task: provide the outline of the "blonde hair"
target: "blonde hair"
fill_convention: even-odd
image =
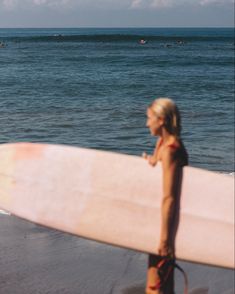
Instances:
[[[156,115],[156,116],[161,117],[164,119],[164,126],[169,133],[174,136],[178,138],[180,137],[181,129],[181,122],[180,113],[175,103],[171,99],[167,98],[156,98],[149,107]]]

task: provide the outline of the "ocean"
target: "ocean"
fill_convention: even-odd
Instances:
[[[154,146],[155,139],[151,137],[145,125],[146,117],[146,107],[157,97],[169,97],[175,100],[181,111],[183,124],[182,136],[190,157],[190,165],[216,171],[234,173],[234,30],[230,28],[201,29],[179,28],[110,29],[74,28],[72,29],[0,29],[0,41],[5,44],[0,50],[0,118],[1,124],[0,143],[24,141],[66,144],[130,154],[141,155],[143,151],[151,152]],[[142,39],[148,41],[143,46],[138,42]]]
[[[0,29],[0,81],[0,143],[25,141],[72,145],[137,155],[141,156],[143,151],[152,152],[156,139],[151,137],[146,126],[146,107],[157,97],[169,97],[175,100],[181,111],[183,126],[182,138],[189,153],[190,165],[227,174],[234,174],[234,30],[230,28],[199,29],[195,28],[138,28],[132,29],[70,28],[65,29]],[[95,288],[97,294],[135,294],[144,292],[147,257],[136,252],[103,245],[39,227],[33,224],[1,214],[1,246],[0,263],[4,269],[0,276],[0,288],[6,293],[84,293],[91,294]],[[188,264],[182,265],[190,277],[190,289],[196,288],[189,293],[212,294],[233,293],[233,271]],[[180,276],[177,280],[177,293],[182,293],[182,281]],[[142,45],[138,42],[143,39],[147,42]]]

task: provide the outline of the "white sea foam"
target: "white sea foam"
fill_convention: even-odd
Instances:
[[[9,215],[11,214],[5,211],[0,209],[0,214]]]
[[[222,174],[223,174],[234,177],[235,176],[235,172],[222,172]]]

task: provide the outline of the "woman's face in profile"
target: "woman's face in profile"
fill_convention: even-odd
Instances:
[[[151,135],[156,136],[160,135],[160,130],[164,123],[163,118],[159,117],[155,114],[151,108],[148,108],[147,111],[147,116],[146,127],[148,127],[150,131]]]

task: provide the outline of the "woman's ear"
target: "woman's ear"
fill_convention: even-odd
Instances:
[[[159,117],[159,123],[161,127],[164,126],[165,122],[165,121],[163,117]]]

